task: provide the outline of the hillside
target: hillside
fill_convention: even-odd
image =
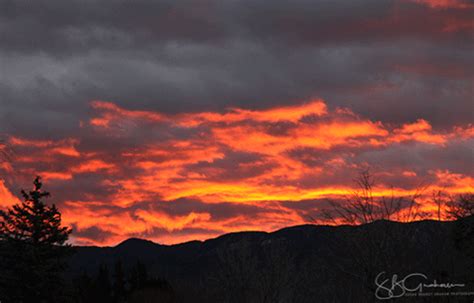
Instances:
[[[385,272],[386,280],[396,274],[400,277],[413,273],[421,273],[427,276],[424,282],[464,283],[465,287],[448,290],[441,288],[429,290],[438,292],[453,291],[474,292],[472,247],[464,243],[473,243],[472,232],[474,216],[459,222],[422,221],[410,223],[399,223],[388,221],[379,221],[361,226],[327,226],[305,225],[286,228],[272,233],[258,232],[243,232],[228,234],[205,241],[195,241],[174,245],[162,245],[141,239],[129,239],[114,247],[77,247],[77,253],[70,259],[69,276],[76,277],[85,273],[93,277],[101,266],[107,266],[113,281],[113,267],[120,261],[126,273],[138,263],[145,264],[148,276],[159,278],[169,284],[172,302],[368,302],[377,301],[375,294],[377,287],[375,281],[377,274]],[[474,297],[464,295],[439,297],[424,297],[429,302],[465,302]],[[420,302],[421,298],[403,296],[397,302]]]

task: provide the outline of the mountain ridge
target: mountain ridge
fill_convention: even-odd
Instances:
[[[191,241],[170,245],[163,245],[149,240],[134,238],[128,239],[113,247],[98,247],[90,246],[76,247],[77,253],[69,259],[68,276],[72,278],[85,274],[96,277],[99,268],[108,267],[112,280],[114,268],[120,263],[126,272],[130,272],[139,263],[145,266],[149,276],[167,281],[175,293],[182,296],[178,302],[227,302],[220,299],[240,295],[239,291],[246,289],[245,297],[253,298],[262,291],[268,294],[283,292],[285,296],[303,296],[300,302],[313,302],[311,298],[326,298],[321,302],[333,302],[334,297],[339,302],[353,302],[348,294],[352,293],[364,298],[373,298],[374,288],[373,280],[378,273],[385,272],[399,275],[420,272],[437,281],[459,281],[466,284],[474,293],[474,281],[469,280],[474,266],[474,260],[464,248],[459,248],[457,235],[466,236],[465,229],[458,233],[459,226],[474,228],[474,216],[457,221],[446,221],[426,220],[405,223],[390,221],[377,221],[359,226],[343,225],[338,226],[307,224],[287,227],[271,232],[244,231],[231,233],[202,241]],[[347,294],[341,293],[338,289],[348,289]],[[467,244],[473,239],[467,238]]]
[[[285,227],[270,232],[251,230],[246,231],[246,230],[222,234],[215,237],[202,240],[190,240],[188,241],[170,244],[164,244],[144,238],[134,237],[128,238],[112,246],[108,245],[104,246],[92,245],[80,245],[74,246],[80,248],[114,248],[132,243],[142,242],[157,245],[164,247],[168,247],[186,245],[192,243],[203,243],[226,237],[243,234],[247,235],[252,234],[264,234],[271,235],[291,230],[309,228],[356,228],[373,225],[384,224],[412,224],[435,223],[439,220],[428,219],[410,222],[402,222],[390,220],[377,220],[366,224],[358,225],[353,225],[345,224],[339,225],[317,224],[312,224],[310,223]],[[453,221],[439,221],[448,224]]]

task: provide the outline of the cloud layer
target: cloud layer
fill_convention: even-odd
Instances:
[[[400,125],[388,125],[362,117],[345,108],[329,109],[323,100],[310,100],[302,104],[258,110],[235,108],[222,112],[200,112],[172,114],[123,108],[111,102],[92,101],[90,119],[80,121],[81,131],[74,137],[57,140],[34,140],[10,136],[8,142],[15,151],[15,162],[3,168],[12,174],[7,180],[12,184],[23,183],[36,174],[43,176],[63,212],[65,222],[76,227],[75,239],[80,243],[113,243],[126,237],[137,236],[151,238],[161,242],[171,243],[197,238],[201,239],[227,232],[251,229],[271,230],[289,225],[303,223],[330,199],[338,199],[354,191],[353,180],[361,170],[371,166],[378,181],[374,194],[380,196],[396,195],[407,196],[414,194],[421,185],[429,187],[425,191],[442,190],[455,194],[471,191],[473,187],[472,166],[472,147],[474,130],[471,125],[462,125],[441,131],[434,131],[430,123],[423,119]],[[427,204],[424,208],[429,211],[431,206]]]
[[[392,185],[398,194],[408,194],[422,184],[456,193],[473,189],[473,147],[472,112],[474,65],[472,50],[474,6],[471,1],[455,0],[269,1],[110,1],[106,3],[90,0],[36,2],[9,0],[0,3],[0,133],[16,154],[11,164],[2,163],[1,205],[10,205],[19,188],[27,186],[36,173],[43,176],[64,214],[64,220],[75,227],[75,242],[80,243],[112,244],[133,234],[168,243],[205,238],[226,232],[247,229],[269,230],[303,222],[329,198],[338,198],[354,189],[353,179],[361,169],[371,166],[379,181],[378,194],[386,194]]]

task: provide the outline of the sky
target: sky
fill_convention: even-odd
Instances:
[[[305,0],[281,1],[246,0],[142,1],[54,0],[48,1],[4,0],[0,7],[0,148],[11,156],[0,165],[0,208],[18,203],[20,188],[30,188],[35,175],[43,176],[44,187],[53,194],[48,202],[58,205],[64,223],[73,227],[72,242],[79,245],[114,245],[132,236],[167,244],[212,238],[225,233],[247,230],[273,231],[288,226],[308,223],[308,218],[316,218],[331,200],[341,202],[357,188],[354,180],[362,170],[370,169],[376,181],[375,196],[396,195],[408,197],[422,188],[427,195],[440,189],[454,195],[474,190],[473,82],[474,78],[474,2],[461,0],[364,0],[353,1]],[[432,206],[426,201],[421,206],[429,212]]]

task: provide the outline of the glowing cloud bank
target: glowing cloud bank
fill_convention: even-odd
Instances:
[[[474,182],[471,150],[474,134],[472,125],[461,125],[448,129],[434,130],[429,122],[421,118],[410,123],[395,125],[364,118],[346,108],[329,108],[323,100],[317,99],[295,105],[255,110],[232,108],[222,112],[192,112],[172,114],[123,108],[112,102],[94,101],[90,103],[91,115],[88,120],[80,121],[81,132],[76,136],[59,140],[34,140],[10,136],[8,142],[16,152],[12,165],[3,167],[10,190],[0,183],[2,206],[9,206],[15,199],[11,192],[26,184],[37,174],[41,175],[63,213],[63,220],[75,228],[74,241],[79,244],[112,244],[131,236],[145,237],[163,243],[173,243],[196,239],[204,239],[224,233],[243,230],[272,230],[286,226],[304,223],[324,205],[327,198],[338,199],[354,191],[354,179],[359,171],[370,166],[378,182],[374,194],[380,196],[395,195],[410,196],[422,186],[429,195],[434,190],[442,190],[455,194],[473,191]],[[424,208],[429,211],[431,206],[427,204]]]

